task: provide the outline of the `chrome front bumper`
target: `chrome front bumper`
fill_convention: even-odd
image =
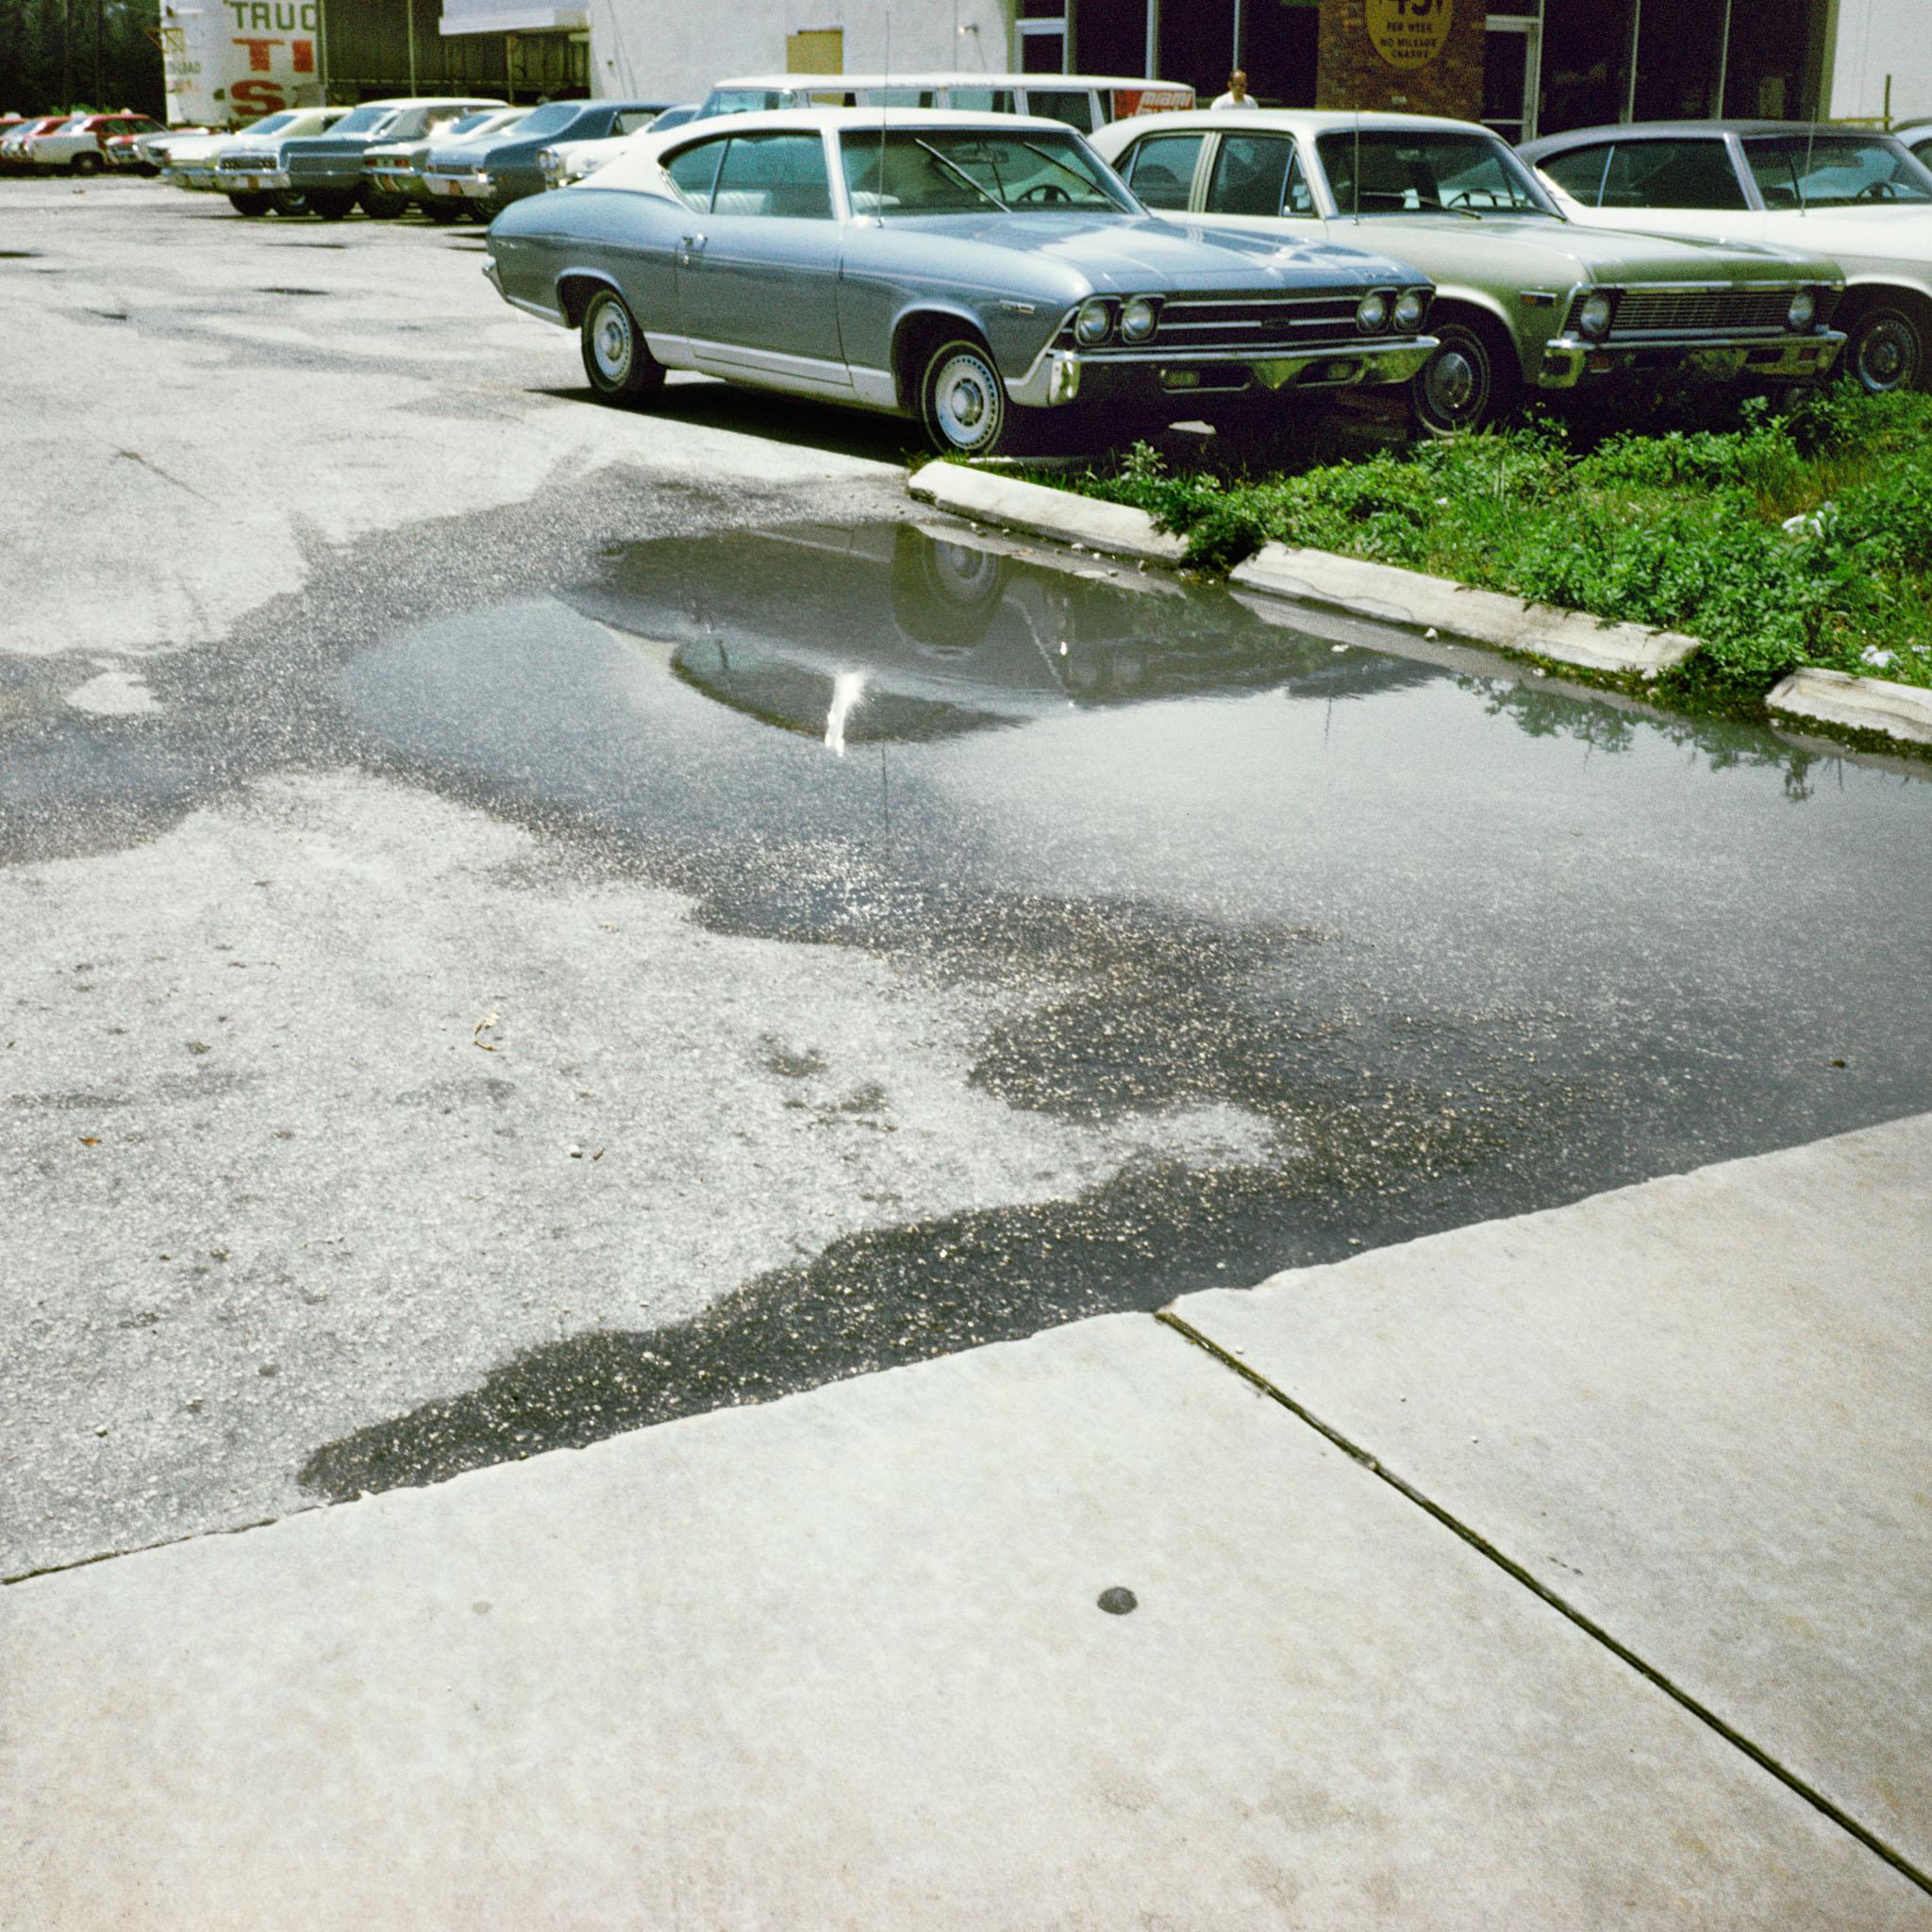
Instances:
[[[1025,407],[1054,407],[1072,403],[1083,395],[1102,399],[1212,397],[1255,390],[1323,389],[1404,383],[1419,373],[1439,345],[1435,337],[1418,336],[1389,339],[1364,339],[1291,350],[1255,351],[1195,349],[1170,351],[1159,348],[1085,354],[1077,350],[1048,348],[1024,375],[1008,386],[1012,401]]]
[[[1580,336],[1563,335],[1547,343],[1534,379],[1539,388],[1566,390],[1591,377],[1612,377],[1641,370],[1674,369],[1713,382],[1746,377],[1801,381],[1827,374],[1847,339],[1840,331],[1816,330],[1805,334],[1714,341],[1707,335],[1657,335],[1593,342]]]
[[[217,171],[210,184],[221,192],[271,192],[285,190],[291,185],[289,175],[285,169],[270,166],[261,169]]]

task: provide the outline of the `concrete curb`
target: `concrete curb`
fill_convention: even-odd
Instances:
[[[1803,668],[1785,677],[1765,698],[1767,708],[1776,713],[1816,720],[1843,727],[1876,732],[1909,742],[1932,745],[1932,691],[1817,668]]]
[[[1269,596],[1322,605],[1419,630],[1432,629],[1507,650],[1592,670],[1653,677],[1687,658],[1700,644],[1692,638],[1541,606],[1392,566],[1271,542],[1231,573],[1231,583]],[[962,516],[982,519],[1094,550],[1168,563],[1185,560],[1185,541],[1158,529],[1145,511],[947,462],[932,462],[918,471],[908,482],[912,496]]]
[[[1158,529],[1152,518],[1141,510],[943,461],[929,462],[911,476],[907,487],[911,496],[963,517],[982,519],[1101,552],[1166,563],[1180,563],[1186,553],[1182,539]]]
[[[1700,646],[1697,640],[1681,634],[1597,619],[1583,613],[1542,606],[1393,566],[1271,542],[1230,574],[1232,583],[1273,595],[1327,605],[1392,624],[1434,629],[1515,652],[1591,669],[1652,677],[1680,663]]]

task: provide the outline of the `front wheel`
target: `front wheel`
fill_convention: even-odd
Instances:
[[[1840,365],[1869,393],[1888,393],[1912,389],[1922,382],[1926,363],[1926,342],[1918,319],[1902,308],[1881,304],[1863,309],[1849,325]]]
[[[432,198],[423,202],[423,212],[434,223],[440,225],[450,225],[462,218],[463,210],[459,206],[447,201]]]
[[[921,420],[933,448],[943,454],[988,456],[1009,451],[1018,441],[1015,410],[990,354],[982,343],[967,338],[941,342],[927,358],[920,391]]]
[[[1439,321],[1430,325],[1440,343],[1423,369],[1409,381],[1410,399],[1417,424],[1427,436],[1441,438],[1476,430],[1491,423],[1514,403],[1518,385],[1506,344],[1499,336],[1463,322]]]
[[[357,192],[351,190],[317,190],[308,192],[307,199],[309,211],[326,221],[340,221],[345,219],[357,205]]]
[[[273,195],[263,192],[236,192],[227,193],[227,198],[237,212],[246,217],[254,218],[268,215],[273,206]]]
[[[285,189],[272,192],[271,198],[274,211],[277,216],[295,217],[307,214],[309,210],[308,195],[296,191]]]
[[[407,197],[366,186],[359,192],[358,199],[365,214],[375,220],[393,220],[405,213],[408,206]]]
[[[625,302],[613,290],[601,289],[592,295],[585,309],[581,328],[582,358],[590,384],[601,401],[634,406],[663,388],[666,371],[651,353]]]
[[[101,173],[105,165],[104,157],[95,152],[85,152],[75,157],[70,164],[71,172],[80,175],[90,175]]]

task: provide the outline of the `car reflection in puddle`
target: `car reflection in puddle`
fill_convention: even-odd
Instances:
[[[608,572],[595,588],[568,594],[575,608],[614,628],[677,642],[672,667],[686,683],[732,709],[842,750],[848,744],[929,741],[1092,707],[1307,683],[1357,695],[1424,680],[1431,670],[1368,651],[1337,652],[1326,640],[1264,624],[1226,594],[1141,574],[1132,564],[1095,563],[1074,570],[1030,558],[1021,545],[908,525],[801,528],[641,544],[611,554]]]

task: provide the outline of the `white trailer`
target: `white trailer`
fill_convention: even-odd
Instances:
[[[321,0],[200,0],[192,6],[163,0],[159,35],[164,58],[165,117],[170,125],[238,125],[290,108],[321,104],[323,97]]]

